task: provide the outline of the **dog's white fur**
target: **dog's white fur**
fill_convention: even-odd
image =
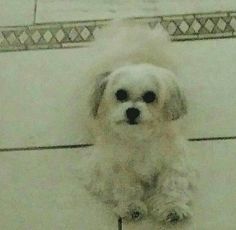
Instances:
[[[95,140],[86,164],[84,176],[87,190],[112,206],[116,214],[126,220],[133,220],[142,218],[149,215],[160,221],[170,221],[181,220],[191,216],[191,204],[193,182],[191,169],[188,164],[188,155],[190,151],[187,147],[187,142],[178,127],[178,123],[187,112],[186,101],[175,74],[169,48],[171,45],[165,32],[160,29],[152,31],[144,25],[112,25],[109,29],[103,30],[103,37],[99,39],[91,49],[93,53],[93,61],[86,67],[86,86],[89,100],[88,108],[90,119],[90,124]],[[137,125],[127,124],[126,109],[133,107],[140,110]],[[118,101],[115,95],[118,89],[126,89],[129,96],[127,100],[123,102]],[[157,99],[151,103],[144,103],[142,96],[147,91],[155,92]]]

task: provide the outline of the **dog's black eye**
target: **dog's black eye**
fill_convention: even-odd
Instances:
[[[142,97],[144,102],[148,103],[152,103],[156,98],[156,94],[155,93],[151,91],[147,91]]]
[[[123,89],[119,89],[116,93],[115,96],[116,94],[116,98],[117,100],[122,102],[127,100],[128,99],[128,95],[127,91]]]

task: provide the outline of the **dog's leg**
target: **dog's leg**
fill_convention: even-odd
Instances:
[[[116,178],[114,182],[115,182],[113,189],[113,195],[116,202],[116,205],[114,209],[115,213],[119,216],[125,221],[137,221],[143,219],[147,214],[147,208],[143,201],[142,200],[144,191],[140,183],[139,183],[133,178],[124,174],[119,174]]]
[[[156,189],[153,195],[149,198],[148,202],[151,213],[153,217],[159,221],[169,223],[175,223],[184,219],[188,218],[192,216],[190,205],[192,193],[191,184],[188,178],[187,171],[183,168],[178,169],[174,167],[173,168],[169,167],[164,170],[164,171],[160,173]]]

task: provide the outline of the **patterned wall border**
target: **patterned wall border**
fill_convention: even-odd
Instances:
[[[65,48],[86,46],[95,39],[97,30],[109,23],[110,20],[95,20],[93,21],[63,22],[53,23],[37,24],[24,26],[10,27],[0,27],[0,52],[9,51],[14,51],[38,49]],[[155,29],[158,24],[168,31],[173,41],[199,40],[204,39],[227,38],[236,37],[236,12],[217,12],[215,13],[193,14],[189,14],[165,16],[134,18],[130,20],[139,20],[147,24],[151,29]]]

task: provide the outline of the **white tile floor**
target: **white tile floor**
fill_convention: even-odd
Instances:
[[[86,49],[80,49],[22,52],[0,53],[0,67],[2,70],[0,73],[0,94],[1,116],[0,143],[0,148],[7,147],[17,147],[37,145],[57,145],[70,144],[87,143],[85,131],[83,124],[84,113],[80,110],[81,102],[80,68],[86,61]]]
[[[117,220],[107,208],[88,195],[81,187],[79,178],[80,168],[80,164],[83,164],[82,159],[90,149],[86,149],[33,151],[23,152],[12,152],[0,153],[0,160],[1,164],[0,171],[0,229],[9,230],[15,229],[56,230],[75,230],[79,229],[90,230],[98,229],[105,230],[117,230]],[[229,230],[233,230],[236,225],[236,206],[234,205],[236,201],[236,170],[235,166],[236,156],[236,141],[212,141],[210,142],[191,142],[190,145],[196,149],[196,155],[192,156],[193,161],[197,164],[200,172],[200,179],[198,197],[196,198],[195,213],[192,223],[169,229],[210,230],[214,229],[219,230],[224,229]],[[122,226],[124,230],[145,230],[163,229],[148,221],[137,224],[131,224]]]
[[[0,0],[0,26],[32,24],[34,21],[38,23],[46,22],[59,21],[89,20],[94,19],[118,18],[122,17],[143,16],[169,15],[173,14],[194,13],[214,12],[227,10],[228,11],[236,10],[236,2],[233,0],[214,0],[202,1],[178,0],[173,2],[172,0],[131,0],[127,1],[123,0],[91,0],[87,1],[73,0],[27,0],[10,0],[12,1],[4,0]],[[35,11],[36,8],[36,15]]]
[[[38,8],[36,20],[38,22],[59,21],[82,20],[95,19],[114,18],[138,16],[147,16],[166,15],[175,14],[207,12],[227,10],[236,10],[236,2],[233,0],[209,0],[205,1],[177,0],[174,1],[170,0],[128,0],[130,1],[122,0],[91,0],[87,1],[71,0],[66,1],[64,0],[38,0]]]
[[[34,20],[34,14],[35,0],[0,0],[0,26],[12,26],[19,25],[32,24]]]
[[[68,230],[66,229],[75,230],[81,229],[88,230],[92,230],[96,229],[103,230],[115,230],[117,225],[116,220],[109,211],[105,209],[102,205],[91,198],[82,189],[79,183],[78,174],[79,176],[78,164],[82,155],[82,150],[54,150],[52,151],[42,151],[14,152],[0,153],[0,160],[1,164],[0,171],[0,229],[9,230],[17,229],[22,230]]]
[[[20,147],[40,145],[60,145],[86,143],[91,142],[89,135],[84,127],[84,123],[86,116],[81,109],[81,105],[83,101],[81,98],[85,89],[80,84],[80,79],[87,76],[81,76],[80,71],[83,66],[91,56],[88,48],[80,48],[76,49],[20,52],[0,53],[0,94],[1,116],[0,143],[0,148]],[[235,63],[236,55],[234,48],[236,43],[236,39],[224,39],[220,40],[197,41],[191,42],[175,42],[176,52],[180,55],[178,61],[180,72],[179,80],[186,89],[186,94],[189,101],[189,113],[186,117],[186,121],[187,127],[186,134],[187,138],[222,136],[234,136],[236,128],[235,116],[236,112],[236,99],[231,96],[235,94]]]

